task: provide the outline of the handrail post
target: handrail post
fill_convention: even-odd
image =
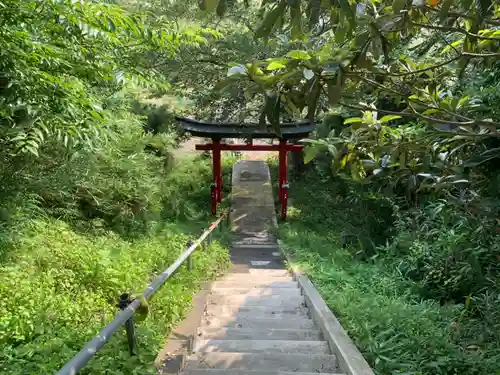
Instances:
[[[136,342],[135,337],[135,333],[133,317],[132,317],[126,321],[124,325],[125,325],[126,332],[129,349],[130,355],[133,356],[135,355],[135,344]],[[132,301],[128,293],[125,293],[119,296],[119,306],[120,310],[125,310],[129,306]]]
[[[189,255],[187,259],[187,266],[189,271],[192,271],[193,267],[193,262],[192,255]],[[187,245],[188,248],[192,246],[194,241],[188,240]]]

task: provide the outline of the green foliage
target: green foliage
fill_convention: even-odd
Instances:
[[[441,301],[455,301],[462,304],[467,296],[475,296],[487,290],[495,290],[500,273],[500,268],[498,264],[498,234],[486,227],[475,218],[458,210],[444,201],[428,204],[424,209],[413,214],[400,215],[399,219],[396,224],[397,234],[393,241],[385,248],[380,249],[380,254],[389,257],[402,258],[397,268],[403,277],[413,280],[420,295],[426,298],[431,298]]]
[[[73,1],[8,1],[0,4],[0,52],[0,142],[3,158],[13,154],[27,153],[37,156],[41,145],[48,141],[57,141],[67,146],[91,145],[104,136],[100,133],[112,114],[106,108],[106,98],[132,84],[153,85],[159,88],[165,87],[165,76],[160,75],[151,60],[146,57],[153,53],[162,58],[172,58],[179,45],[198,45],[206,41],[204,35],[210,35],[210,30],[186,30],[176,33],[171,23],[159,17],[126,11],[121,7],[96,1],[77,2]]]
[[[123,240],[112,232],[105,232],[101,235],[91,236],[75,232],[66,224],[57,220],[33,221],[29,226],[18,230],[19,238],[12,247],[11,262],[1,264],[0,298],[3,302],[0,307],[0,342],[3,350],[0,359],[1,373],[19,373],[42,374],[52,373],[74,355],[101,327],[112,319],[116,313],[116,304],[119,293],[143,290],[153,275],[157,274],[167,268],[186,247],[189,237],[179,225],[167,225],[153,235],[129,242]],[[184,315],[190,306],[192,293],[196,290],[200,281],[213,277],[227,263],[227,251],[215,241],[209,248],[194,254],[194,271],[182,270],[157,293],[149,303],[149,312],[144,321],[140,322],[137,329],[139,356],[129,357],[124,334],[118,333],[89,364],[82,373],[129,373],[134,374],[155,373],[153,366],[154,359],[164,340],[165,335]]]
[[[345,197],[338,179],[325,178],[320,180],[312,171],[307,178],[296,182],[290,192],[291,204],[288,221],[280,227],[280,236],[295,259],[294,264],[309,275],[327,303],[338,317],[377,374],[393,374],[444,375],[467,374],[485,375],[495,373],[500,365],[499,317],[500,273],[496,256],[497,233],[477,230],[480,224],[446,203],[429,205],[423,210],[402,211],[395,205],[390,208],[393,230],[385,239],[386,244],[373,249],[356,240],[346,244],[343,238],[345,229],[353,227],[360,233],[370,231],[376,217],[381,222],[384,215],[376,212],[388,203],[386,198],[353,191]],[[392,226],[386,215],[385,226]],[[349,183],[349,189],[356,187]]]

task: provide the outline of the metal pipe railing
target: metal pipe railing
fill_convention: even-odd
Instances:
[[[77,354],[58,371],[55,375],[74,375],[78,373],[104,345],[118,329],[127,324],[133,323],[132,317],[141,304],[141,300],[133,299],[126,307],[122,305],[122,311],[91,340],[85,345],[81,351]],[[187,250],[166,270],[155,279],[145,290],[142,296],[147,300],[166,282],[185,261],[189,258],[189,265],[191,265],[191,255],[204,240],[211,235],[212,231],[220,224],[227,214],[225,213],[207,228],[199,238],[194,243],[190,244]],[[133,353],[133,345],[129,342],[131,353]],[[129,330],[127,330],[128,335],[129,337]]]

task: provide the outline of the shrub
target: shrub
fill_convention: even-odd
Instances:
[[[57,220],[33,221],[13,247],[12,261],[1,266],[0,282],[0,343],[3,349],[0,358],[0,372],[12,374],[18,373],[41,374],[52,373],[73,355],[115,315],[117,298],[122,292],[141,292],[153,276],[167,268],[186,247],[188,236],[182,232],[178,226],[169,225],[154,236],[149,236],[127,243],[111,231],[93,237],[75,232],[65,223]],[[128,358],[127,344],[120,332],[89,365],[83,373],[121,373],[153,373],[152,365],[156,354],[163,342],[165,333],[184,315],[190,304],[192,295],[200,281],[214,276],[227,263],[227,253],[223,247],[214,242],[206,251],[196,253],[194,257],[194,271],[188,272],[181,271],[174,277],[155,295],[150,303],[150,311],[145,321],[138,325],[139,354],[138,358]]]

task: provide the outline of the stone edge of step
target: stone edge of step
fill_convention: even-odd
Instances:
[[[224,339],[205,339],[199,338],[195,340],[193,347],[193,352],[226,352],[249,353],[265,353],[270,354],[279,353],[302,354],[308,354],[312,353],[321,354],[330,354],[328,342],[317,340],[272,340]]]
[[[307,372],[281,371],[250,370],[226,369],[210,369],[188,369],[181,373],[188,375],[201,375],[205,373],[211,374],[215,374],[222,373],[230,375],[316,375],[320,374],[327,375],[345,375],[338,373],[329,373]]]
[[[331,350],[337,358],[337,363],[340,371],[348,375],[375,375],[372,369],[364,358],[359,350],[342,326],[337,318],[330,309],[313,284],[306,275],[291,266],[290,270],[302,291],[306,304],[310,311],[310,316],[323,334],[324,338],[329,344]],[[288,264],[293,264],[293,258],[286,250],[282,241],[278,240],[278,243],[283,254],[287,260]]]
[[[285,363],[290,364],[290,361],[299,360],[299,364],[303,365],[311,361],[319,361],[330,362],[331,368],[338,368],[338,362],[335,354],[319,354],[289,353],[255,353],[233,352],[210,352],[206,353],[200,352],[194,352],[186,358],[184,371],[197,370],[201,368],[193,368],[194,363],[204,363],[210,366],[209,361],[206,359],[210,357],[215,358],[221,363],[226,362],[230,357],[236,357],[238,361],[249,361],[258,359],[261,365],[266,362],[270,361],[279,361]],[[219,370],[247,371],[243,369],[232,367],[234,368],[223,368]],[[280,371],[288,372],[288,370],[275,370]],[[216,367],[210,367],[213,369],[220,369]],[[330,371],[326,371],[325,373],[330,373]],[[291,371],[295,372],[295,368]],[[257,371],[263,371],[258,369]]]

